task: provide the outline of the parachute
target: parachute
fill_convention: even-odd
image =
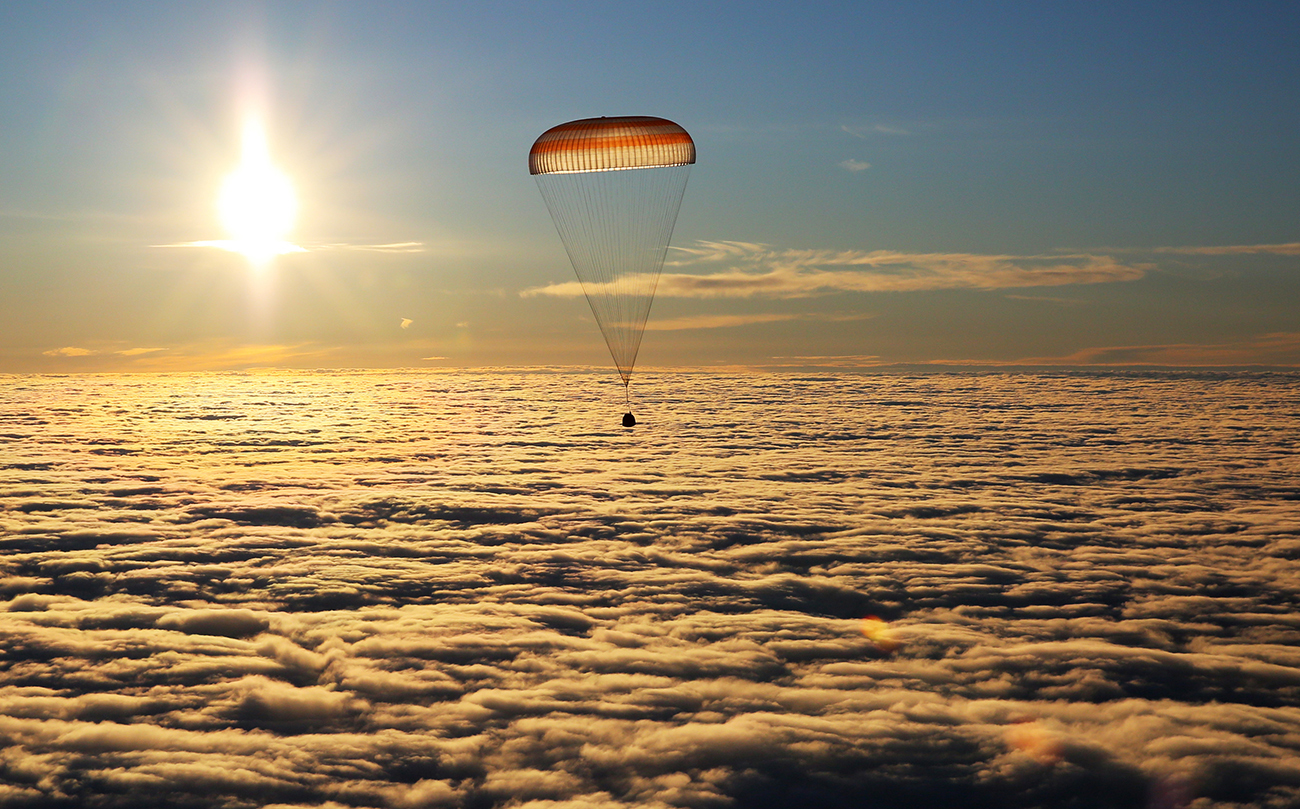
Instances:
[[[529,155],[529,171],[535,178],[624,385],[629,410],[623,426],[633,426],[628,389],[657,284],[695,154],[695,145],[686,130],[671,121],[656,117],[630,116],[581,119],[548,129],[534,142]]]

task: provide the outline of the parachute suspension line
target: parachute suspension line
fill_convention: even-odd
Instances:
[[[582,286],[626,389],[630,379],[689,174],[689,165],[635,169],[534,175]]]
[[[635,417],[631,411],[629,389],[630,381],[625,379],[624,383],[625,391],[625,404],[627,409],[622,419],[622,427],[629,428],[635,426],[637,422]]]
[[[670,120],[649,116],[602,117],[575,120],[552,127],[537,138],[529,152],[529,174],[534,175],[625,388],[624,428],[637,425],[630,408],[630,381],[692,164],[696,161],[695,143],[684,129]]]

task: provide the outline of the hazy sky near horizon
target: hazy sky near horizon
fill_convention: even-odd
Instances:
[[[902,362],[1300,365],[1300,155],[1300,59],[1294,47],[1300,12],[1293,3],[920,3],[901,8],[882,3],[432,4],[425,3],[8,4],[0,15],[0,371],[164,370],[253,367],[423,367],[609,363],[585,300],[566,294],[574,275],[525,163],[530,143],[549,126],[583,116],[645,114],[671,118],[691,132],[699,150],[640,359],[640,366],[847,366]],[[270,160],[292,180],[300,207],[290,240],[303,248],[254,273],[241,255],[192,243],[226,239],[214,204],[223,180],[240,161],[242,125],[250,115],[264,121]]]

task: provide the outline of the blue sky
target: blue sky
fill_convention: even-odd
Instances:
[[[1300,364],[1297,269],[1299,12],[1293,4],[728,3],[594,4],[53,4],[0,10],[0,313],[9,325],[0,341],[0,370],[130,370],[284,366],[414,367],[607,363],[605,349],[583,299],[552,294],[573,275],[524,162],[530,142],[551,124],[594,115],[647,114],[672,118],[692,132],[699,150],[640,364],[695,366],[869,365],[894,362]],[[264,117],[272,158],[296,186],[301,207],[292,240],[308,249],[254,273],[240,256],[207,248],[159,247],[224,238],[213,205],[223,177],[238,163],[242,117],[252,110]],[[695,276],[711,276],[726,293],[702,297]]]

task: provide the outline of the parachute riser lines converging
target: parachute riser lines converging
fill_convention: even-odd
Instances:
[[[605,336],[615,364],[625,384],[629,381],[652,304],[680,201],[684,194],[689,169],[688,165],[656,170],[607,171],[587,174],[538,175],[537,180],[598,325]]]
[[[630,410],[630,396],[627,391],[695,152],[693,142],[683,128],[658,117],[589,118],[556,126],[539,137],[530,153],[529,164],[620,375]],[[635,423],[629,412],[624,419],[625,427]]]

